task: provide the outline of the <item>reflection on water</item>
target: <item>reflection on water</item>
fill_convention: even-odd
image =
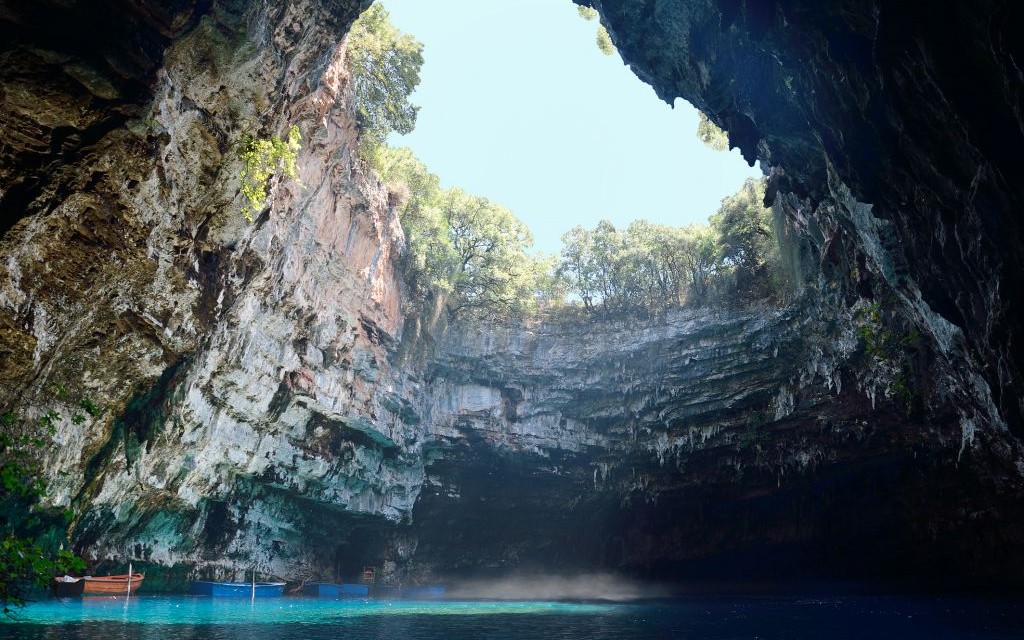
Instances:
[[[141,597],[131,599],[97,598],[46,601],[30,605],[14,620],[0,622],[0,638],[48,639],[111,639],[194,640],[211,638],[225,640],[298,640],[343,639],[456,640],[467,638],[518,640],[538,639],[595,640],[630,638],[708,640],[743,638],[781,639],[824,638],[843,640],[890,638],[904,640],[1018,639],[1024,637],[1024,607],[1019,599],[913,598],[702,598],[622,604],[554,602],[492,602],[470,601],[418,602],[390,601],[341,601],[295,598],[273,598],[254,601],[195,597]]]
[[[253,601],[243,598],[213,598],[200,596],[134,597],[126,600],[120,597],[98,596],[69,599],[53,599],[33,604],[17,614],[17,622],[41,624],[87,621],[109,621],[166,625],[227,624],[257,625],[279,623],[329,624],[338,619],[373,616],[470,616],[562,614],[595,615],[611,610],[611,605],[555,602],[410,601],[392,600],[344,600],[301,598],[264,598]]]

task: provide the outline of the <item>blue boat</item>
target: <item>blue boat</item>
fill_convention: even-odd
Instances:
[[[303,585],[302,590],[303,595],[328,598],[363,598],[368,597],[369,589],[367,585],[348,583],[343,584],[324,582],[308,582]]]
[[[342,597],[363,598],[369,597],[369,586],[364,584],[348,583],[342,583]]]
[[[285,586],[285,582],[225,582],[203,581],[191,581],[189,590],[190,594],[218,597],[281,597]]]
[[[402,588],[401,595],[402,599],[417,600],[428,600],[443,599],[445,596],[445,587],[440,585],[434,585],[430,586],[416,586]]]
[[[336,583],[322,582],[307,582],[302,585],[301,593],[306,596],[332,598],[338,598],[341,593],[341,585]]]

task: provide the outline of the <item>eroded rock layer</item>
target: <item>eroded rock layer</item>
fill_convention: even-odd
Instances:
[[[188,576],[230,576],[253,570],[290,579],[351,577],[365,565],[378,565],[388,580],[423,581],[521,571],[609,570],[665,580],[846,578],[947,580],[963,584],[1021,584],[1012,568],[1024,562],[1024,465],[1018,440],[1020,388],[1013,289],[1021,267],[1007,157],[961,94],[945,53],[934,53],[947,27],[926,21],[900,32],[909,15],[897,6],[871,5],[725,2],[596,2],[627,61],[666,98],[683,95],[709,112],[744,151],[771,167],[773,194],[796,232],[810,283],[790,306],[677,312],[656,319],[553,325],[445,325],[404,308],[398,265],[404,241],[390,195],[355,158],[356,138],[343,59],[343,35],[365,2],[315,0],[154,3],[109,1],[96,36],[62,37],[97,18],[73,3],[45,4],[38,10],[0,1],[0,115],[0,205],[6,230],[0,243],[0,404],[32,421],[53,409],[62,415],[45,461],[52,505],[73,510],[70,532],[77,548],[95,562],[143,564],[150,588],[177,588]],[[303,133],[299,180],[273,179],[269,207],[250,225],[241,214],[239,142],[243,135],[280,136],[294,123]],[[1020,114],[1000,3],[964,23],[974,39],[959,46],[992,97],[992,112]]]

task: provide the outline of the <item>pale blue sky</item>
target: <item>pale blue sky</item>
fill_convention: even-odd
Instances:
[[[737,149],[727,153],[706,148],[696,137],[697,113],[689,104],[677,99],[675,110],[661,100],[625,66],[617,53],[606,57],[595,45],[596,22],[583,21],[569,0],[383,0],[396,25],[425,44],[420,86],[411,100],[421,108],[414,133],[390,139],[394,146],[409,146],[446,187],[458,186],[509,208],[532,229],[537,250],[557,254],[562,233],[578,224],[592,226],[605,217],[623,228],[638,217],[674,225],[705,221],[724,197],[737,191],[746,177],[761,173],[745,164]]]

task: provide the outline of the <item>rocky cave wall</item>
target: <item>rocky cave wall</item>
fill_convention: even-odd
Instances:
[[[1024,140],[1021,63],[1024,53],[1015,29],[1022,22],[1018,4],[1010,2],[942,2],[924,7],[893,0],[817,2],[797,0],[747,1],[594,0],[626,63],[667,101],[682,96],[724,128],[749,162],[759,159],[770,171],[769,198],[785,200],[804,227],[804,236],[818,243],[826,273],[833,282],[848,280],[851,261],[837,258],[856,255],[869,275],[860,294],[883,299],[929,333],[950,368],[959,369],[965,420],[978,425],[977,436],[1001,440],[1024,434],[1024,351],[1020,350],[1023,259],[1020,214],[1024,191],[1014,177],[1018,163],[1013,152]]]
[[[396,265],[403,241],[388,192],[354,160],[355,134],[342,62],[344,33],[364,3],[320,0],[153,3],[108,1],[97,6],[0,4],[0,93],[0,148],[2,404],[36,417],[51,407],[65,415],[46,461],[53,505],[73,508],[75,545],[95,561],[144,563],[156,589],[198,574],[228,576],[252,569],[286,578],[350,576],[365,564],[380,564],[390,579],[421,580],[528,570],[609,569],[647,578],[904,577],[1015,585],[1005,568],[1024,557],[1021,456],[1014,402],[1019,399],[1012,295],[1017,254],[996,243],[991,223],[1015,237],[1005,158],[976,133],[977,116],[935,96],[956,78],[930,54],[941,31],[927,21],[901,33],[888,5],[780,3],[761,13],[742,2],[595,2],[626,60],[666,98],[683,95],[708,112],[744,151],[771,167],[772,193],[802,238],[805,259],[816,275],[805,296],[790,307],[691,311],[625,324],[432,327],[428,318],[405,317]],[[269,209],[248,225],[240,213],[238,141],[242,134],[280,135],[293,123],[304,135],[299,181],[275,180]],[[1010,44],[995,21],[968,45],[976,65],[1005,70]],[[864,330],[923,334],[885,358],[865,351]],[[97,402],[101,415],[70,420],[80,397]],[[1018,87],[1007,74],[995,94],[1012,106]],[[887,327],[866,321],[872,301],[884,307]],[[929,104],[929,126],[905,115]],[[866,63],[862,38],[879,43]]]

